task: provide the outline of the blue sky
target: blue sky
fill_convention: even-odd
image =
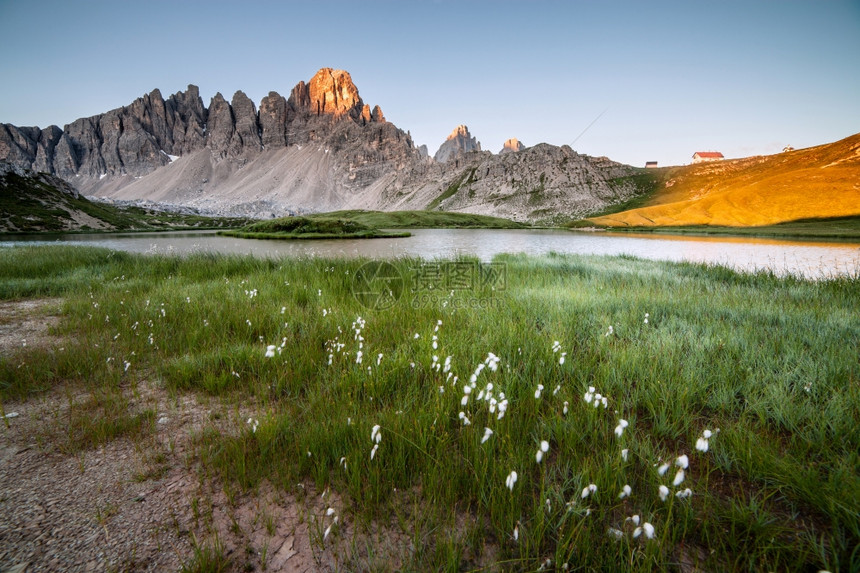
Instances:
[[[410,132],[417,144],[427,144],[431,155],[457,124],[466,124],[486,149],[497,152],[506,138],[516,137],[525,143],[573,144],[574,150],[639,166],[652,159],[663,165],[688,163],[694,151],[719,150],[729,158],[777,152],[789,144],[799,148],[835,141],[860,131],[860,1],[597,1],[439,1],[291,2],[0,0],[0,122],[21,125],[61,125],[122,106],[157,87],[165,96],[198,84],[206,106],[218,90],[229,99],[240,88],[256,103],[272,89],[286,96],[297,81],[309,79],[321,66],[349,70],[366,104],[380,105],[389,121]],[[597,117],[601,117],[576,141],[577,136]]]

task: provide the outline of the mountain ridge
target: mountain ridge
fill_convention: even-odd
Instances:
[[[611,180],[634,173],[636,168],[574,153],[570,148],[542,144],[528,149],[518,144],[501,156],[484,151],[465,126],[458,126],[432,159],[424,146],[416,146],[409,133],[387,121],[380,107],[366,104],[347,71],[322,68],[308,81],[299,81],[286,98],[273,90],[256,105],[243,91],[236,91],[229,102],[219,91],[206,107],[195,85],[164,98],[157,89],[122,107],[60,127],[19,127],[0,123],[0,161],[59,176],[90,197],[127,201],[154,201],[187,206],[222,215],[273,217],[294,213],[356,208],[381,210],[437,208],[532,221],[566,210],[566,216],[583,216],[642,191],[634,186],[626,185],[620,193],[609,192],[620,187]]]

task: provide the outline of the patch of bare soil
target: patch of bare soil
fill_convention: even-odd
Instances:
[[[11,301],[0,301],[0,355],[8,355],[15,351],[29,347],[47,347],[57,343],[58,339],[49,334],[49,330],[59,323],[59,307],[62,299],[39,299],[37,300]]]
[[[194,440],[205,428],[231,434],[243,430],[247,417],[257,415],[252,404],[237,406],[193,395],[171,396],[159,383],[146,381],[124,390],[130,416],[148,409],[157,413],[143,437],[117,439],[94,449],[66,455],[60,445],[66,437],[70,408],[78,407],[90,397],[85,388],[60,388],[23,402],[3,404],[7,418],[0,420],[0,571],[30,572],[49,571],[175,571],[193,562],[196,547],[219,547],[231,571],[300,572],[346,570],[395,570],[413,550],[409,537],[386,524],[355,525],[335,493],[314,491],[311,484],[296,484],[297,496],[264,483],[254,493],[228,492],[217,479],[202,476],[195,460]],[[60,306],[54,301],[0,302],[0,324],[4,330],[0,350],[64,344],[47,332],[60,319],[45,310]]]

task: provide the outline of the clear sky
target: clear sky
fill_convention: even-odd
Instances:
[[[505,139],[516,136],[524,143],[572,144],[574,150],[639,166],[652,159],[663,165],[688,163],[694,151],[718,150],[729,158],[778,152],[787,144],[799,148],[835,141],[860,131],[860,0],[682,1],[481,1],[477,0],[309,2],[170,1],[0,0],[0,122],[18,125],[59,125],[125,105],[156,87],[166,96],[197,84],[205,103],[219,90],[228,99],[240,88],[257,104],[272,89],[286,96],[299,80],[309,80],[321,66],[349,70],[365,103],[380,105],[388,120],[411,133],[417,144],[427,144],[431,155],[458,124],[466,124],[486,149],[497,153]]]

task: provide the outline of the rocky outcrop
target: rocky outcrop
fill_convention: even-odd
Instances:
[[[128,105],[100,115],[76,120],[62,129],[54,125],[44,129],[12,126],[7,124],[0,125],[0,160],[24,167],[54,174],[67,179],[78,176],[93,178],[105,176],[142,176],[170,162],[170,155],[178,156],[199,149],[204,146],[207,112],[195,86],[188,86],[188,91],[175,94],[165,101],[158,89]]]
[[[526,148],[517,138],[510,138],[504,142],[503,147],[499,152],[499,154],[502,154],[514,152],[518,152]]]
[[[457,157],[473,151],[481,151],[480,143],[470,134],[467,126],[459,124],[440,147],[434,156],[435,161],[443,163],[447,162]]]
[[[576,153],[569,147],[540,144],[517,152],[494,155],[487,152],[471,153],[446,163],[417,164],[410,170],[359,198],[362,202],[348,205],[352,209],[362,204],[385,210],[426,209],[463,212],[504,217],[519,221],[536,221],[552,223],[571,218],[579,218],[625,201],[642,192],[630,176],[638,172],[635,168],[612,161],[604,157],[592,157]]]
[[[287,118],[287,102],[285,98],[276,92],[272,91],[267,96],[263,98],[260,104],[259,115],[259,124],[261,136],[261,142],[262,146],[275,148],[287,146],[286,128]]]

